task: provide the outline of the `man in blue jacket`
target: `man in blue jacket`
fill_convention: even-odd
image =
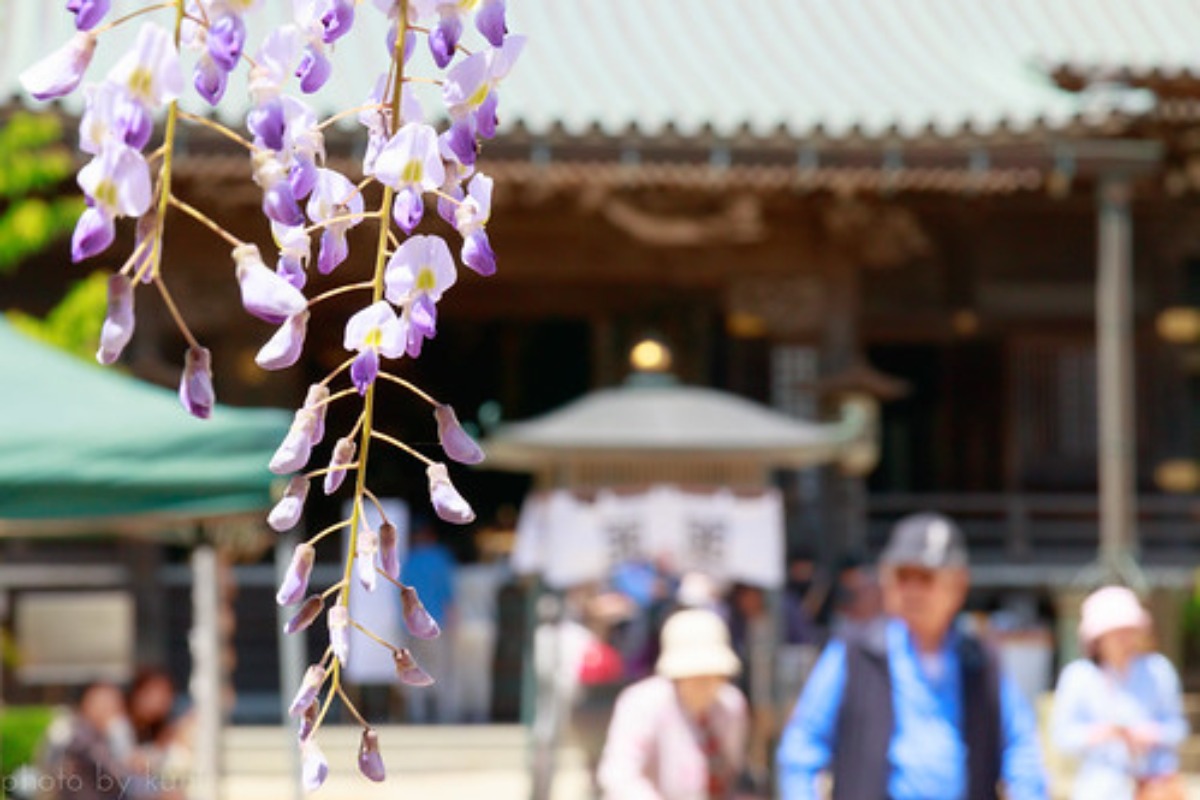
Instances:
[[[1009,800],[1044,800],[1048,795],[1033,711],[1012,681],[1001,674],[995,656],[978,641],[958,631],[953,624],[965,600],[970,581],[964,536],[952,519],[930,512],[903,517],[896,525],[879,562],[887,619],[851,638],[830,642],[815,666],[781,739],[777,756],[783,800],[816,800],[818,774],[829,769],[833,776],[833,800],[996,800],[1002,784]]]

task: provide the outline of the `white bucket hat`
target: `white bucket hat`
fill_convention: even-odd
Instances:
[[[702,676],[714,676],[730,677],[740,672],[741,666],[740,660],[731,647],[729,632],[725,622],[714,612],[703,609],[688,609],[673,613],[664,624],[661,637],[662,647],[656,666],[657,674],[673,679]]]
[[[1081,607],[1080,637],[1084,646],[1088,648],[1092,647],[1100,637],[1112,631],[1124,628],[1144,628],[1149,625],[1150,619],[1137,597],[1130,589],[1119,586],[1108,586],[1095,591],[1084,600]]]

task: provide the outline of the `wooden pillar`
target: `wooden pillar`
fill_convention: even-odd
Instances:
[[[1117,579],[1136,584],[1141,583],[1134,560],[1137,553],[1136,494],[1135,390],[1133,360],[1133,292],[1129,178],[1108,176],[1098,182],[1098,226],[1096,312],[1099,443],[1100,538],[1098,566],[1107,580]]]
[[[851,258],[835,257],[830,260],[825,271],[827,305],[821,352],[821,372],[825,378],[850,370],[859,354],[860,285],[860,268]],[[835,466],[826,466],[824,470],[831,524],[830,529],[842,536],[834,555],[864,552],[867,540],[867,510],[865,481],[862,477],[845,475]]]

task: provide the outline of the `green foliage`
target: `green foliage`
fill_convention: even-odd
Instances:
[[[95,272],[72,286],[62,300],[47,316],[44,320],[16,311],[9,312],[7,316],[14,326],[38,339],[89,360],[93,360],[99,343],[99,334],[107,308],[107,289],[108,275],[102,272]]]
[[[62,130],[60,120],[52,115],[17,112],[8,118],[0,129],[0,274],[13,270],[22,259],[42,249],[59,236],[70,231],[83,208],[83,200],[77,195],[55,196],[56,189],[74,172],[74,161],[70,152],[61,144]]]
[[[37,755],[38,748],[56,712],[54,708],[45,706],[6,706],[0,716],[0,787],[6,784],[5,779],[20,766],[33,763]]]

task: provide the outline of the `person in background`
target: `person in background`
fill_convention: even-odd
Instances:
[[[738,686],[749,700],[751,717],[747,765],[747,778],[755,789],[765,789],[768,784],[771,763],[770,750],[776,731],[778,713],[775,708],[775,685],[776,621],[770,613],[765,592],[759,587],[737,582],[731,590],[729,615],[732,644],[744,666]]]
[[[1178,748],[1189,732],[1182,708],[1179,679],[1173,666],[1162,654],[1146,651],[1150,620],[1135,594],[1127,588],[1109,585],[1094,592],[1083,601],[1079,634],[1085,656],[1068,664],[1062,671],[1055,692],[1050,734],[1056,747],[1080,760],[1072,794],[1074,799],[1130,800],[1135,797],[1182,799],[1186,796],[1179,777]]]
[[[423,669],[431,675],[443,676],[452,674],[452,645],[454,633],[454,576],[456,561],[447,547],[440,542],[432,522],[427,519],[415,520],[409,549],[401,570],[400,581],[415,588],[424,607],[441,629],[439,637],[425,640],[411,637],[405,642]],[[454,712],[452,700],[454,689],[452,680],[437,680],[431,687],[402,686],[407,718],[412,723],[451,722]]]
[[[475,539],[480,560],[457,567],[453,581],[453,592],[457,614],[453,634],[453,658],[457,721],[475,723],[489,721],[491,714],[492,680],[497,630],[497,600],[501,587],[512,578],[502,540],[495,532],[479,532]]]
[[[90,684],[82,690],[76,708],[70,717],[52,725],[43,748],[41,763],[42,778],[39,782],[39,800],[177,800],[183,793],[162,784],[155,775],[147,771],[134,752],[134,740],[123,693],[116,685],[101,681]]]
[[[742,668],[730,644],[728,628],[718,615],[706,609],[684,609],[670,616],[663,627],[661,651],[655,666],[656,674],[624,688],[617,698],[598,769],[597,781],[606,800],[727,800],[734,797],[745,759],[748,718],[746,700],[731,680]]]
[[[976,640],[957,631],[955,621],[964,604],[970,582],[965,538],[956,523],[938,513],[920,513],[899,519],[881,556],[881,582],[887,616],[850,639],[832,641],[821,655],[784,730],[776,757],[783,800],[807,800],[818,797],[818,776],[831,768],[834,800],[995,800],[1002,782],[1007,800],[1043,800],[1048,796],[1033,712],[1015,684],[1001,673],[996,656]]]

